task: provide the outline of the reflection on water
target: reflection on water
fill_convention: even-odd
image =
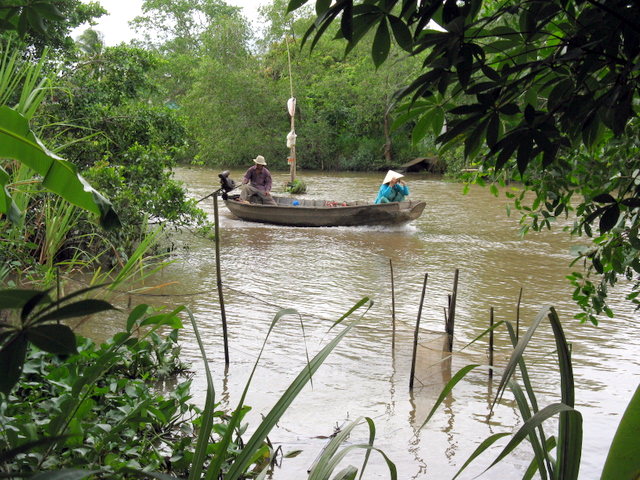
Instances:
[[[377,443],[398,466],[399,478],[451,478],[482,440],[493,433],[512,431],[519,421],[517,409],[509,394],[491,416],[489,411],[495,389],[485,369],[477,368],[455,388],[426,426],[420,428],[448,378],[469,363],[487,364],[487,343],[483,340],[450,357],[442,355],[444,312],[456,267],[460,272],[454,348],[460,349],[488,328],[490,307],[494,307],[496,320],[515,320],[519,293],[522,287],[521,328],[525,329],[542,305],[553,304],[561,314],[569,341],[573,342],[578,408],[583,413],[585,425],[582,478],[597,478],[620,416],[636,386],[639,369],[636,347],[640,334],[633,326],[633,312],[624,304],[622,292],[612,299],[619,317],[605,320],[596,328],[570,320],[575,311],[567,281],[572,241],[556,230],[519,239],[517,221],[505,214],[504,200],[492,197],[486,189],[474,189],[463,197],[460,186],[418,174],[407,175],[412,198],[428,202],[422,217],[403,227],[286,228],[244,222],[232,216],[220,201],[222,279],[228,324],[231,365],[225,372],[217,291],[214,242],[183,233],[176,256],[179,261],[160,273],[157,284],[176,282],[161,292],[172,297],[134,297],[134,303],[186,304],[196,316],[216,382],[216,394],[223,407],[234,409],[274,315],[283,307],[296,309],[301,316],[285,316],[271,335],[246,402],[254,408],[247,418],[254,428],[304,366],[308,354],[313,355],[336,334],[329,327],[365,295],[375,302],[357,326],[339,345],[283,417],[269,439],[285,451],[303,449],[302,455],[284,461],[273,477],[286,480],[301,479],[337,426],[364,415],[376,421]],[[374,198],[382,174],[330,174],[300,172],[310,190],[306,197],[351,201]],[[550,329],[544,325],[536,335],[528,359],[542,406],[559,400],[557,377],[552,361],[554,346]],[[217,187],[217,170],[183,169],[177,172],[194,198],[201,198]],[[202,361],[192,333],[187,327],[182,338],[184,358],[195,366],[194,394],[197,401],[204,402],[205,385]],[[421,320],[420,343],[414,392],[408,391],[413,335],[425,273],[430,274]],[[528,466],[529,452],[523,448],[481,478],[510,478]],[[496,334],[496,366],[504,365],[509,352],[507,336],[503,329]],[[100,336],[118,329],[120,320],[85,326],[85,334]],[[479,458],[461,478],[474,478],[496,457],[497,451]],[[374,454],[367,478],[388,478],[385,462]],[[396,337],[392,348],[390,259],[394,270]],[[288,174],[275,174],[276,190],[288,180]],[[366,440],[365,429],[349,440],[355,443]],[[201,204],[213,219],[211,202]],[[232,177],[239,180],[241,172],[232,172]]]

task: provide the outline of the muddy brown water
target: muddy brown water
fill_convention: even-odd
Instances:
[[[285,453],[302,449],[296,457],[283,459],[271,478],[289,480],[306,479],[306,473],[336,428],[360,417],[370,417],[376,423],[376,444],[397,466],[399,479],[450,479],[482,440],[493,433],[514,431],[521,423],[510,392],[489,416],[500,373],[490,382],[485,368],[478,368],[460,383],[426,426],[422,425],[446,381],[466,364],[488,362],[486,338],[460,351],[489,326],[489,310],[493,306],[496,320],[514,321],[521,288],[520,320],[522,333],[545,304],[557,308],[572,347],[576,385],[576,406],[584,418],[584,445],[580,478],[598,478],[617,424],[637,385],[640,368],[636,347],[640,339],[634,310],[623,301],[627,286],[617,288],[610,299],[617,317],[602,319],[598,327],[572,320],[576,310],[566,275],[572,271],[570,248],[579,243],[557,228],[520,238],[517,217],[506,216],[507,199],[493,197],[487,189],[473,188],[464,196],[460,185],[422,174],[408,174],[407,179],[412,199],[424,199],[428,204],[420,219],[400,227],[290,228],[251,223],[237,219],[220,203],[222,281],[229,335],[230,368],[225,372],[220,311],[216,283],[214,242],[185,232],[176,239],[175,262],[147,284],[169,286],[153,291],[166,296],[133,296],[134,303],[187,305],[195,314],[215,380],[216,397],[223,408],[235,408],[274,315],[282,308],[295,308],[300,314],[285,316],[270,336],[245,402],[253,408],[246,418],[250,433],[304,366],[307,353],[312,356],[336,334],[328,327],[364,296],[373,299],[373,305],[355,328],[338,346],[281,419],[268,438]],[[301,172],[297,174],[309,185],[306,197],[340,201],[373,199],[384,174]],[[561,400],[551,331],[546,323],[537,332],[526,356],[541,407]],[[202,358],[187,319],[181,339],[183,359],[194,365],[194,401],[204,403],[205,385]],[[183,168],[175,172],[194,198],[200,199],[218,187],[217,169]],[[442,354],[445,308],[456,268],[460,271],[453,357]],[[521,477],[531,457],[529,448],[521,447],[479,479]],[[414,392],[408,390],[413,338],[425,273],[428,281],[422,315]],[[100,338],[120,330],[124,317],[85,324],[81,333]],[[495,447],[475,461],[460,478],[473,478],[481,473],[500,452]],[[495,365],[504,366],[510,350],[505,328],[496,333]],[[380,454],[373,453],[365,478],[388,478],[388,470]],[[348,439],[347,445],[365,442],[369,432],[362,426]],[[281,190],[289,175],[275,172],[274,191]],[[200,204],[213,220],[213,204],[210,198]],[[395,305],[392,305],[390,261],[394,271]],[[358,466],[362,454],[354,452],[347,459]],[[395,306],[396,338],[392,343],[392,312]],[[232,170],[232,177],[239,180],[243,172]],[[546,434],[555,432],[550,422]]]

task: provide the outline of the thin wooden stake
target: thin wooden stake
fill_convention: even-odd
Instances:
[[[519,334],[520,314],[520,308],[523,290],[521,286],[520,288],[518,300],[516,314],[516,342],[517,342],[519,338]]]
[[[393,259],[389,259],[390,270],[391,282],[391,286],[392,308],[392,350],[396,349],[395,348],[395,334],[396,329],[395,306],[395,301],[394,280],[394,276],[392,260]]]
[[[490,324],[489,347],[489,376],[491,379],[493,375],[494,353],[494,332],[493,328],[494,324],[494,309],[492,306],[490,309]]]
[[[226,315],[223,296],[221,275],[220,256],[219,233],[219,227],[218,204],[217,200],[218,194],[213,195],[214,215],[215,252],[216,256],[216,270],[217,286],[219,298],[223,332],[224,347],[225,361],[225,365],[229,365],[229,354]]]
[[[456,304],[458,283],[459,273],[459,269],[455,270],[453,289],[452,293],[449,300],[449,312],[445,326],[445,330],[448,336],[448,351],[451,352],[453,351],[453,340],[454,336],[455,316],[455,310]]]
[[[414,334],[413,352],[412,357],[411,369],[409,387],[410,391],[412,391],[414,382],[415,374],[415,367],[416,361],[418,340],[420,323],[421,319],[421,315],[424,301],[426,288],[428,279],[428,273],[426,273],[424,279],[422,292]]]

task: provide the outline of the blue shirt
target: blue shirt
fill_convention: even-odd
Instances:
[[[409,190],[408,186],[397,183],[392,187],[387,183],[383,183],[380,187],[379,191],[374,203],[378,204],[381,203],[383,198],[385,198],[390,202],[396,202],[404,200],[405,196],[409,195]]]

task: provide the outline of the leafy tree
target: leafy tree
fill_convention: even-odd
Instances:
[[[76,40],[77,45],[82,54],[90,58],[99,58],[102,54],[105,48],[104,37],[102,33],[90,28],[84,31]]]
[[[162,62],[157,54],[139,48],[122,46],[105,48],[101,55],[81,57],[80,62],[67,67],[58,78],[56,94],[44,105],[45,109],[40,120],[45,127],[44,132],[51,142],[61,146],[67,158],[84,170],[88,179],[112,198],[124,226],[117,231],[86,238],[77,248],[93,253],[105,251],[105,241],[110,248],[106,250],[112,253],[109,262],[129,255],[145,235],[148,221],[167,222],[174,225],[205,224],[204,214],[186,196],[186,192],[172,176],[171,169],[188,151],[190,138],[178,113],[167,106],[154,104],[153,99],[158,90],[151,72]],[[81,224],[80,232],[94,232],[93,228],[88,224]]]
[[[189,91],[193,82],[194,70],[198,68],[199,60],[209,56],[214,57],[222,52],[226,58],[231,51],[234,56],[240,51],[242,56],[246,55],[247,49],[251,34],[248,24],[241,14],[239,7],[231,6],[220,0],[145,0],[142,7],[143,15],[135,18],[130,24],[145,37],[141,45],[148,49],[160,53],[166,61],[157,71],[159,81],[165,101],[180,106],[184,95]],[[224,36],[230,42],[226,48],[224,42],[218,43],[219,49],[210,50],[213,43],[207,39]],[[241,49],[237,50],[237,39],[241,39]]]
[[[0,6],[0,36],[5,38],[17,35],[29,46],[34,47],[36,51],[41,53],[46,47],[58,53],[71,53],[75,48],[74,40],[68,35],[73,29],[86,23],[90,23],[108,12],[97,2],[84,2],[80,0],[58,0],[54,2],[48,1],[13,0],[8,2],[3,2]]]
[[[591,245],[579,252],[577,259],[586,262],[587,275],[576,274],[571,278],[576,288],[574,297],[585,311],[578,317],[596,322],[598,313],[612,314],[606,303],[607,288],[623,277],[635,280],[631,300],[636,303],[640,289],[639,230],[640,184],[638,177],[636,107],[639,89],[640,39],[640,3],[628,0],[596,1],[560,0],[499,3],[479,0],[433,0],[421,1],[373,0],[362,2],[343,0],[333,3],[316,1],[317,21],[307,30],[305,39],[315,44],[334,20],[340,18],[340,36],[345,39],[348,53],[371,32],[374,37],[370,54],[379,69],[388,58],[393,39],[410,54],[423,60],[423,71],[397,93],[397,99],[406,101],[402,120],[415,120],[419,138],[431,129],[444,149],[463,143],[465,156],[479,168],[479,177],[496,178],[501,169],[521,180],[525,190],[534,191],[533,203],[526,203],[525,191],[514,199],[523,214],[524,229],[549,227],[555,218],[574,212],[576,220],[571,232],[592,238]],[[293,11],[308,1],[290,0],[288,9]]]

